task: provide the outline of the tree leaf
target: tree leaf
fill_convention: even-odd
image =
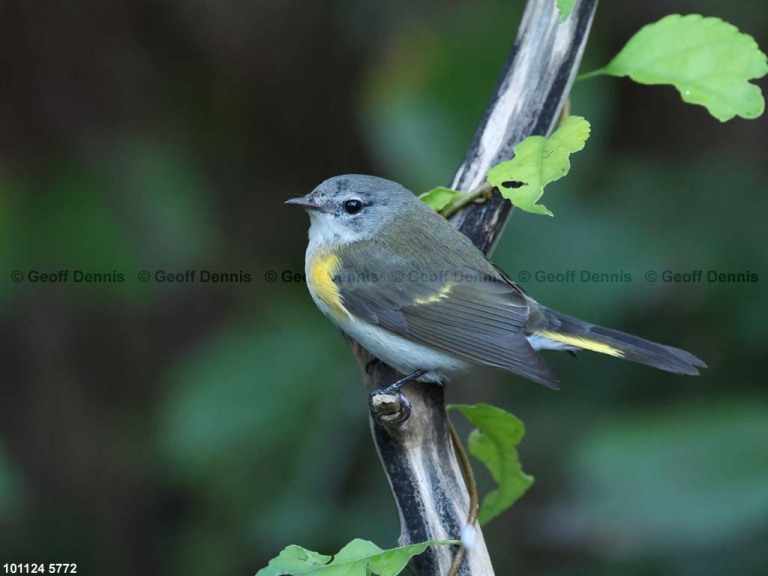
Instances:
[[[453,189],[443,187],[437,187],[420,195],[419,199],[431,206],[435,211],[440,212],[447,208],[457,199],[463,194]]]
[[[536,203],[541,197],[546,185],[566,175],[570,168],[569,155],[582,149],[590,133],[590,125],[584,118],[577,116],[570,116],[563,120],[557,130],[548,138],[540,136],[530,136],[514,147],[515,156],[510,160],[502,162],[491,169],[488,174],[488,182],[499,190],[502,196],[510,200],[517,207],[530,213],[553,215],[545,206]]]
[[[693,15],[671,15],[644,27],[631,38],[617,56],[598,72],[616,76],[628,76],[635,81],[644,84],[670,84],[676,87],[685,102],[702,105],[718,120],[727,121],[737,115],[750,120],[763,114],[765,103],[760,88],[748,81],[764,76],[768,71],[768,61],[752,37],[739,31],[735,26],[716,18]]]
[[[330,556],[311,551],[297,545],[288,546],[264,568],[257,572],[255,576],[288,576],[308,574],[320,576],[369,576],[374,573],[378,576],[398,576],[411,558],[423,552],[430,545],[458,545],[459,541],[431,541],[385,550],[370,541],[355,539],[342,548],[337,554]]]
[[[567,19],[571,12],[575,4],[576,0],[557,0],[557,7],[560,14],[560,21],[563,22]]]
[[[452,405],[448,407],[458,410],[478,427],[470,433],[468,443],[470,453],[485,464],[499,488],[488,493],[483,499],[478,518],[481,524],[485,524],[503,512],[525,493],[533,482],[533,477],[523,473],[516,448],[525,432],[523,423],[513,415],[500,408],[486,404],[472,405]]]

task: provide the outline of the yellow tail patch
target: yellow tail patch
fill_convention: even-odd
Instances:
[[[589,339],[585,337],[564,334],[548,331],[536,331],[536,334],[552,340],[584,349],[613,356],[618,357],[624,357],[624,351],[604,343]]]
[[[333,279],[334,274],[336,273],[341,265],[341,261],[339,257],[334,254],[323,254],[312,258],[310,262],[307,280],[310,289],[317,299],[327,306],[330,311],[339,315],[348,315],[341,298],[339,288]]]

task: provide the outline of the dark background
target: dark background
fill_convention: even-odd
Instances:
[[[396,512],[368,433],[366,399],[352,356],[338,333],[313,306],[303,283],[282,281],[282,272],[302,272],[308,218],[281,203],[335,174],[353,172],[387,176],[419,192],[448,182],[463,156],[511,45],[522,6],[498,0],[435,2],[181,0],[36,2],[8,0],[0,8],[0,367],[0,562],[77,562],[81,574],[252,574],[290,542],[330,554],[355,536],[393,547],[399,532]],[[528,426],[520,457],[537,482],[516,506],[485,529],[497,574],[764,574],[768,563],[768,408],[764,367],[768,317],[765,214],[768,143],[765,119],[719,123],[702,108],[683,104],[674,89],[601,78],[576,84],[572,110],[590,119],[594,133],[566,179],[550,187],[544,199],[554,219],[515,212],[494,259],[509,272],[627,272],[633,279],[623,283],[524,283],[534,298],[568,313],[690,350],[707,361],[711,368],[694,380],[595,355],[549,355],[563,382],[558,393],[505,373],[483,369],[448,388],[449,401],[494,403],[516,413]],[[744,1],[603,2],[581,70],[599,68],[639,27],[672,12],[720,15],[768,47],[768,4]],[[124,273],[122,284],[11,283],[9,273],[62,269]],[[139,270],[248,272],[252,282],[230,284],[138,282]],[[647,270],[755,272],[756,283],[646,282]]]

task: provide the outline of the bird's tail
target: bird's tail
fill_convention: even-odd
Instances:
[[[594,325],[542,306],[539,311],[540,316],[532,333],[539,337],[559,343],[566,346],[598,352],[640,363],[670,372],[691,375],[699,375],[699,369],[708,367],[703,361],[686,351],[669,346],[656,343],[618,331]]]

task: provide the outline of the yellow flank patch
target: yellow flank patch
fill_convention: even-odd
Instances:
[[[548,331],[536,331],[536,334],[548,338],[552,340],[584,349],[617,357],[624,357],[623,351],[601,342],[594,341],[584,337],[569,335]]]
[[[310,262],[309,271],[307,280],[310,288],[314,295],[334,313],[341,315],[349,315],[343,304],[337,284],[333,281],[333,276],[341,265],[341,261],[339,257],[333,254],[322,254],[314,257]]]
[[[449,283],[444,286],[436,293],[422,298],[418,298],[413,301],[414,305],[430,304],[438,302],[446,298],[452,289],[453,285]]]

